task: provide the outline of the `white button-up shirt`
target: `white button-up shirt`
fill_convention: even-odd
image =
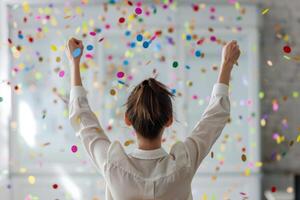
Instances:
[[[111,142],[102,129],[97,118],[90,109],[84,88],[80,86],[74,86],[71,88],[69,109],[70,111],[70,121],[91,159],[97,168],[101,171],[106,183],[106,200],[192,200],[191,188],[191,184],[193,177],[202,161],[208,153],[224,127],[229,117],[230,111],[230,104],[228,96],[228,86],[224,84],[218,83],[214,85],[209,104],[202,116],[201,120],[197,123],[191,134],[182,142],[178,142],[173,145],[169,153],[162,148],[151,150],[146,150],[136,149],[128,155],[119,141]]]

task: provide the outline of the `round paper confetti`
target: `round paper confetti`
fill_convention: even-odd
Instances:
[[[290,47],[286,45],[286,46],[283,47],[283,51],[288,54],[292,52],[290,51],[292,51]]]
[[[117,92],[113,89],[112,90],[111,88],[110,93],[113,97],[116,93]]]
[[[53,184],[52,187],[53,189],[57,189],[58,187],[58,185],[57,184]]]
[[[96,36],[96,32],[90,32],[91,37],[92,36]]]
[[[124,17],[120,17],[119,19],[119,23],[124,23],[125,22],[125,18]]]
[[[35,184],[36,180],[34,176],[29,176],[28,178],[28,182],[31,184]]]
[[[246,155],[244,154],[242,154],[241,158],[244,163],[247,159]]]
[[[117,77],[119,78],[123,78],[125,74],[125,73],[121,71],[117,73]]]
[[[149,46],[149,42],[145,41],[143,43],[143,47],[146,48],[150,47]]]
[[[142,14],[142,9],[139,7],[138,6],[135,10],[135,13],[138,15]]]
[[[201,55],[201,51],[197,50],[196,52],[195,50],[195,55],[196,57],[200,57]]]
[[[76,48],[72,53],[72,55],[75,59],[76,58],[79,56],[80,56],[81,52],[81,49],[80,48]]]
[[[59,73],[59,77],[64,77],[65,73],[62,69]]]
[[[142,41],[143,40],[143,36],[140,34],[138,34],[136,38],[138,42],[139,41]]]
[[[74,145],[71,147],[71,151],[74,153],[76,153],[78,149],[76,145]]]
[[[174,67],[172,68],[177,68],[179,64],[178,63],[177,61],[174,61],[172,65]]]
[[[57,51],[57,47],[55,45],[51,45],[51,50],[53,51]]]
[[[88,45],[87,48],[88,52],[89,51],[93,50],[93,45]]]
[[[271,190],[274,194],[277,190],[277,189],[274,185],[271,189]]]

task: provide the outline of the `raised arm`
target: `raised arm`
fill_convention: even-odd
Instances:
[[[230,79],[231,72],[233,65],[237,63],[240,53],[239,47],[236,41],[232,41],[224,46],[222,53],[221,70],[220,70],[217,83],[214,85],[209,104],[204,112],[200,121],[198,122],[193,130],[191,135],[187,137],[184,143],[188,153],[193,171],[195,173],[199,166],[201,162],[209,152],[212,146],[215,142],[221,133],[225,125],[228,120],[230,113],[230,104],[228,96],[228,87]]]
[[[68,41],[66,49],[66,53],[68,58],[71,65],[71,86],[69,106],[69,118],[72,126],[76,132],[76,136],[80,138],[85,149],[96,167],[101,169],[101,172],[103,172],[103,165],[105,164],[107,152],[110,142],[108,138],[101,127],[99,122],[97,118],[91,110],[87,99],[86,92],[82,85],[80,71],[80,60],[84,48],[82,41],[73,38]]]

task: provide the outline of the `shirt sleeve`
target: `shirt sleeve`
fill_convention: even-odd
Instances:
[[[224,84],[220,83],[216,83],[214,86],[208,107],[205,110],[199,122],[197,123],[190,136],[188,136],[184,142],[186,148],[190,159],[192,169],[194,174],[196,172],[201,162],[209,152],[212,146],[220,135],[228,120],[230,115],[230,102],[228,96],[228,86]]]
[[[107,153],[109,146],[111,142],[100,125],[98,120],[94,113],[92,112],[88,103],[87,97],[85,89],[81,86],[72,86],[70,94],[69,109],[69,118],[72,126],[76,133],[76,136],[79,137],[86,151],[91,159],[98,169],[103,173],[104,165],[107,159]]]

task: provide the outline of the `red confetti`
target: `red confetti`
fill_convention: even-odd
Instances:
[[[274,185],[271,189],[271,190],[274,194],[277,190],[275,186]]]
[[[119,23],[124,23],[125,22],[125,18],[124,17],[120,17],[119,19]]]
[[[127,1],[127,2],[129,6],[133,6],[133,3],[131,1]]]
[[[205,38],[201,38],[201,39],[197,41],[197,45],[199,45],[203,44],[203,43],[205,40]]]
[[[286,45],[286,46],[283,47],[283,51],[288,54],[292,52],[290,51],[292,51],[290,47]]]
[[[102,42],[104,39],[104,37],[100,38],[98,42]]]
[[[58,185],[56,184],[54,184],[52,185],[53,189],[57,189],[58,187]]]
[[[193,4],[193,9],[196,13],[199,9],[199,6],[197,4]]]

